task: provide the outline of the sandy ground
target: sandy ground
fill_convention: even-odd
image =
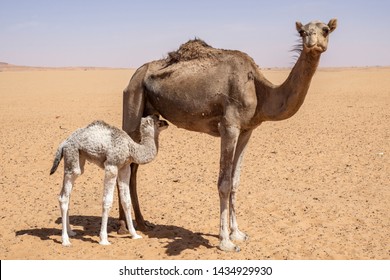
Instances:
[[[152,231],[140,233],[144,239],[136,240],[116,234],[118,204],[116,199],[110,214],[109,233],[110,246],[98,245],[100,227],[103,171],[91,164],[87,165],[85,174],[79,178],[72,194],[70,220],[78,236],[71,239],[73,246],[68,248],[61,247],[61,220],[57,198],[62,182],[62,162],[58,172],[49,177],[49,171],[57,145],[71,132],[96,119],[102,119],[121,128],[122,91],[134,71],[125,69],[29,69],[4,67],[0,73],[0,189],[0,259],[276,259],[390,259],[390,68],[340,69],[318,70],[305,102],[299,112],[289,120],[263,124],[254,132],[245,157],[238,203],[238,215],[240,228],[251,236],[247,242],[239,242],[241,253],[226,253],[218,250],[219,202],[216,184],[219,158],[219,139],[179,129],[173,126],[162,133],[160,151],[157,160],[139,169],[139,188],[141,205],[145,218],[156,226]],[[263,73],[274,83],[281,83],[288,75],[288,70],[268,70]]]

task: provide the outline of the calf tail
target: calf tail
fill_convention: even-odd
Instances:
[[[55,155],[54,161],[52,167],[50,171],[50,175],[52,175],[57,169],[63,156],[63,144],[61,144],[58,148]]]

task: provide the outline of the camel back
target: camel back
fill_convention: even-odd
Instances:
[[[245,53],[235,50],[228,50],[215,48],[209,45],[202,40],[198,39],[193,39],[181,45],[178,50],[174,51],[168,53],[167,57],[161,61],[164,66],[164,68],[170,66],[177,64],[181,62],[198,61],[205,64],[205,61],[211,62],[217,62],[226,57],[234,57],[242,59],[248,61],[257,68],[258,67],[251,57]]]
[[[166,59],[167,64],[170,65],[181,62],[199,59],[212,59],[217,57],[219,50],[212,47],[206,43],[202,40],[198,39],[194,39],[187,42],[181,45],[178,50],[168,53],[168,57]]]

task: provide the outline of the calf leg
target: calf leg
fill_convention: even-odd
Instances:
[[[153,225],[144,220],[143,216],[141,212],[138,198],[137,189],[137,174],[139,165],[135,163],[131,163],[130,167],[131,171],[131,175],[129,185],[130,183],[130,192],[132,204],[134,211],[136,223],[136,229],[142,231],[146,231],[153,227]],[[119,221],[119,225],[118,234],[127,234],[128,232],[126,222],[125,215],[122,208],[120,207]],[[118,196],[119,194],[119,185],[118,187]]]
[[[107,227],[109,212],[112,206],[113,201],[113,197],[118,171],[117,167],[112,165],[105,165],[105,175],[104,184],[103,203],[102,220],[101,224],[100,239],[100,245],[110,245],[110,242],[108,240]]]
[[[137,234],[134,228],[133,223],[131,217],[131,201],[128,182],[129,182],[130,176],[130,166],[128,165],[119,170],[118,177],[119,196],[123,210],[127,225],[128,225],[128,229],[132,237],[135,239],[141,238],[141,236]]]
[[[70,246],[71,244],[69,239],[69,235],[74,236],[75,234],[71,229],[69,222],[69,207],[70,195],[75,181],[77,177],[77,174],[71,173],[64,173],[63,185],[59,198],[62,220],[62,245],[65,246]]]

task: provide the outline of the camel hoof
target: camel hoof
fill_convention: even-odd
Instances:
[[[111,243],[107,240],[102,240],[98,243],[101,245],[108,246],[106,245],[111,245]]]
[[[141,236],[137,234],[136,234],[132,236],[132,239],[142,239],[142,236]]]
[[[143,222],[145,223],[137,223],[136,228],[138,230],[143,232],[148,231],[150,231],[154,229],[155,227],[155,225],[147,221]]]
[[[153,230],[155,227],[155,225],[149,222],[146,221],[142,223],[136,223],[135,228],[140,231],[144,232]],[[126,235],[130,233],[128,229],[127,230],[126,222],[124,221],[119,221],[119,227],[118,232],[117,230],[118,235]]]
[[[120,227],[117,232],[118,235],[124,235],[129,234],[129,231],[125,228]]]
[[[65,247],[70,247],[72,245],[70,241],[67,239],[66,239],[62,241],[62,245]]]
[[[74,237],[75,235],[76,237],[76,232],[75,232],[71,230],[69,231],[68,232],[68,236]]]
[[[229,240],[230,241],[221,241],[218,247],[221,250],[227,252],[240,252],[240,248],[241,247],[237,246]]]
[[[124,221],[119,221],[119,227],[118,232],[117,230],[118,235],[124,235],[129,234],[129,232],[127,228],[126,227],[126,222]]]
[[[246,234],[240,231],[236,231],[232,233],[231,232],[230,239],[230,240],[235,241],[244,241],[248,240],[249,236]]]

